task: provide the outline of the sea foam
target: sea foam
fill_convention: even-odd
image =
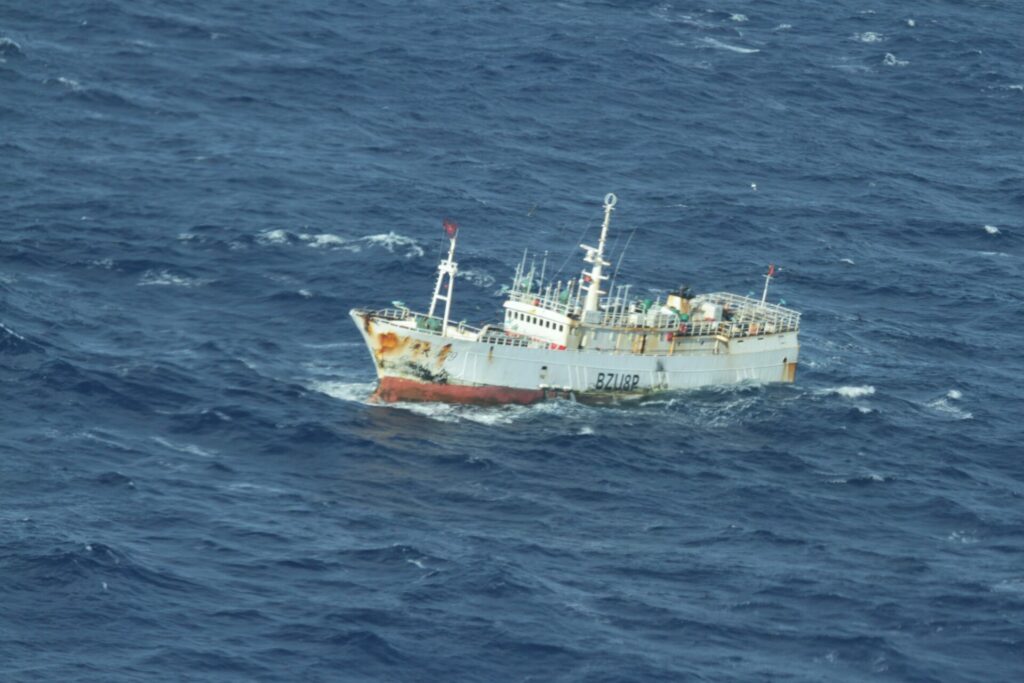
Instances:
[[[872,395],[875,393],[875,387],[870,385],[864,385],[860,386],[843,386],[826,389],[821,392],[826,395],[838,395],[847,398],[854,399]]]

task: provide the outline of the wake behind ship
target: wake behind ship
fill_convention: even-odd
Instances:
[[[628,298],[629,285],[618,287],[614,298],[601,288],[608,279],[605,248],[616,195],[609,193],[604,201],[604,219],[598,246],[581,245],[588,268],[567,282],[543,282],[524,260],[518,265],[504,307],[504,322],[477,328],[449,321],[457,267],[454,257],[458,229],[454,223],[445,222],[450,252],[441,262],[429,310],[422,314],[400,304],[384,309],[353,309],[350,313],[370,350],[379,379],[374,401],[428,401],[483,404],[527,404],[551,398],[598,401],[668,391],[740,383],[794,382],[798,360],[800,313],[767,302],[767,290],[775,268],[769,268],[761,300],[724,292],[695,295],[684,289],[657,300]]]

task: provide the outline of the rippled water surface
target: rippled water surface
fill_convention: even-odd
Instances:
[[[579,2],[159,2],[152,0],[0,1],[0,578],[0,677],[5,681],[541,681],[820,680],[1009,681],[1024,678],[1024,537],[1022,245],[1024,230],[1024,6],[1016,2]],[[617,255],[633,233],[619,277],[656,296],[684,281],[703,291],[757,292],[767,263],[782,267],[770,296],[804,312],[798,384],[706,390],[599,408],[558,401],[526,409],[367,404],[375,373],[346,312],[355,305],[427,304],[446,215],[461,223],[454,316],[477,324],[492,320],[523,247],[550,252],[549,267],[576,273],[579,241],[594,240],[604,193],[619,194],[612,243]]]

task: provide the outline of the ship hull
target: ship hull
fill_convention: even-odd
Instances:
[[[796,332],[755,336],[721,342],[711,338],[692,338],[677,346],[671,354],[640,354],[598,350],[572,350],[499,344],[444,335],[373,316],[369,311],[353,310],[351,314],[371,352],[380,382],[373,400],[384,402],[419,401],[478,404],[528,404],[555,397],[597,402],[664,392],[741,383],[774,383],[795,381],[799,347]]]

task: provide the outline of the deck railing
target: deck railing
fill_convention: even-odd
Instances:
[[[767,327],[776,332],[798,331],[800,322],[800,313],[781,306],[726,292],[717,292],[698,296],[692,300],[691,305],[698,308],[704,302],[723,305],[731,314],[730,323],[741,325],[758,325]]]
[[[670,334],[674,337],[707,337],[730,338],[760,336],[799,330],[800,313],[784,307],[725,292],[698,295],[691,302],[691,310],[697,312],[691,319],[682,322],[677,315],[651,312],[603,312],[595,322],[588,322],[586,326],[626,334]],[[460,334],[477,335],[477,340],[483,343],[522,348],[544,348],[552,346],[550,341],[507,333],[500,328],[487,326],[482,330],[463,323],[448,326],[456,327]],[[418,332],[442,337],[442,319],[402,308],[387,308],[365,312],[373,317],[393,321],[412,321]],[[728,312],[729,320],[702,320],[697,317],[703,303],[720,305]],[[569,311],[568,305],[552,301],[541,298],[537,305],[565,313]],[[524,300],[529,296],[524,293],[511,293],[510,300]]]
[[[565,302],[561,301],[561,297],[552,295],[544,296],[540,293],[532,293],[516,290],[508,291],[508,300],[512,302],[522,303],[558,313],[558,314],[567,315],[573,312],[574,306],[571,298]]]
[[[432,317],[422,313],[417,313],[407,309],[386,308],[382,309],[365,311],[370,317],[394,321],[402,321],[411,320],[414,324],[417,331],[428,334],[442,336],[443,319],[437,316]],[[460,333],[479,334],[481,329],[468,325],[464,322],[454,323],[449,320],[449,329],[456,328]]]

